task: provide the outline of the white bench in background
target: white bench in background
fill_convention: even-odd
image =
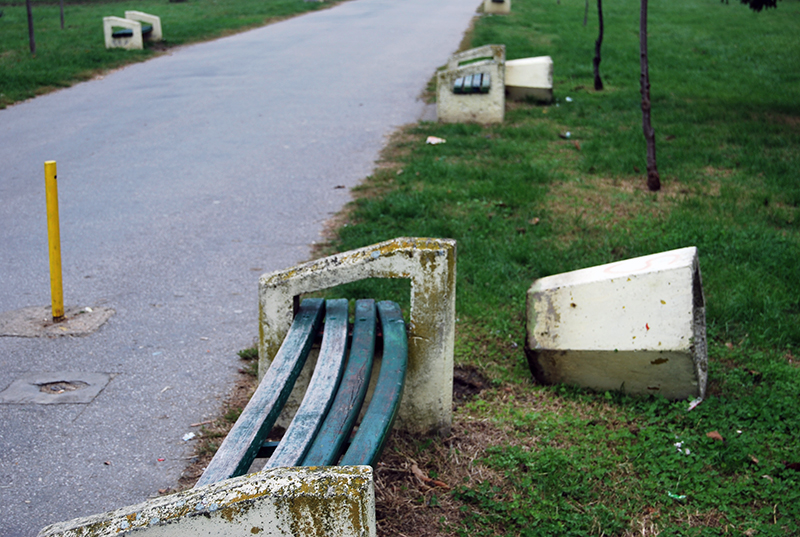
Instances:
[[[106,48],[142,49],[144,37],[156,42],[163,39],[160,17],[137,11],[125,11],[125,18],[111,16],[103,18],[104,35]],[[114,28],[122,28],[115,32]]]
[[[483,7],[484,13],[497,14],[506,14],[510,13],[511,0],[484,0]]]
[[[697,249],[690,247],[537,279],[527,293],[527,332],[525,349],[532,372],[538,381],[549,384],[558,383],[572,384],[597,390],[618,390],[634,394],[659,394],[669,399],[704,398],[707,378],[707,356],[704,301]]]

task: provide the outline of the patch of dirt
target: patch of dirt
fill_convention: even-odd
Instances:
[[[453,393],[453,400],[456,405],[464,402],[479,394],[490,386],[489,380],[476,367],[468,365],[456,366],[454,370]]]
[[[551,185],[548,208],[556,219],[564,222],[563,230],[559,233],[568,239],[576,238],[588,228],[607,230],[620,223],[634,219],[642,215],[649,215],[654,218],[664,217],[678,201],[690,194],[689,190],[675,178],[667,178],[662,183],[662,189],[658,192],[651,192],[647,189],[644,178],[639,176],[609,179],[611,178],[588,176],[578,180],[555,182]]]

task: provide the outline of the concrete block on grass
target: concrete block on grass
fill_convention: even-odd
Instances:
[[[542,56],[505,61],[505,81],[507,97],[513,100],[523,100],[530,97],[540,101],[550,102],[553,98],[553,62],[550,56]]]
[[[702,398],[705,394],[707,370],[704,297],[696,247],[690,247],[537,279],[527,293],[527,332],[525,349],[532,372],[538,381],[549,384],[560,383],[573,384],[597,390],[618,390],[633,394],[660,394],[670,399]]]

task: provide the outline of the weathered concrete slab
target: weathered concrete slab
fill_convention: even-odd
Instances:
[[[43,307],[29,307],[0,314],[0,337],[46,337],[69,336],[85,336],[97,330],[115,313],[113,309],[102,307],[67,307],[64,311],[64,320],[54,323],[50,306]]]
[[[507,96],[514,100],[522,100],[530,97],[539,100],[549,102],[553,100],[553,62],[550,56],[526,58],[506,61],[505,83]]]
[[[671,399],[703,397],[705,393],[707,370],[704,299],[697,250],[690,247],[538,279],[528,291],[526,352],[533,375],[541,382],[574,384],[598,390],[619,390],[635,394],[660,394]]]
[[[447,123],[475,122],[480,123],[500,123],[504,120],[505,102],[505,45],[487,45],[456,54],[450,58],[446,69],[437,73],[437,117],[439,121]],[[456,79],[479,73],[488,73],[491,79],[491,87],[488,93],[457,94],[452,90]]]
[[[12,382],[10,386],[0,393],[0,404],[88,404],[99,394],[111,379],[113,375],[106,373],[67,372],[55,372],[53,373],[42,373],[27,375]]]
[[[218,537],[289,536],[371,537],[376,534],[375,519],[374,486],[371,467],[366,466],[277,468],[227,480],[101,514],[48,526],[39,533],[39,537],[94,537],[135,535],[139,537],[186,537],[200,535],[214,535]]]

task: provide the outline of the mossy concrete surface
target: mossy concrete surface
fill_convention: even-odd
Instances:
[[[368,537],[376,535],[373,471],[369,466],[346,467],[310,467],[276,468],[153,499],[146,502],[105,513],[48,526],[39,533],[39,537],[90,537],[135,535],[139,537],[169,537],[203,535],[222,537],[262,535],[279,536],[305,536]]]

